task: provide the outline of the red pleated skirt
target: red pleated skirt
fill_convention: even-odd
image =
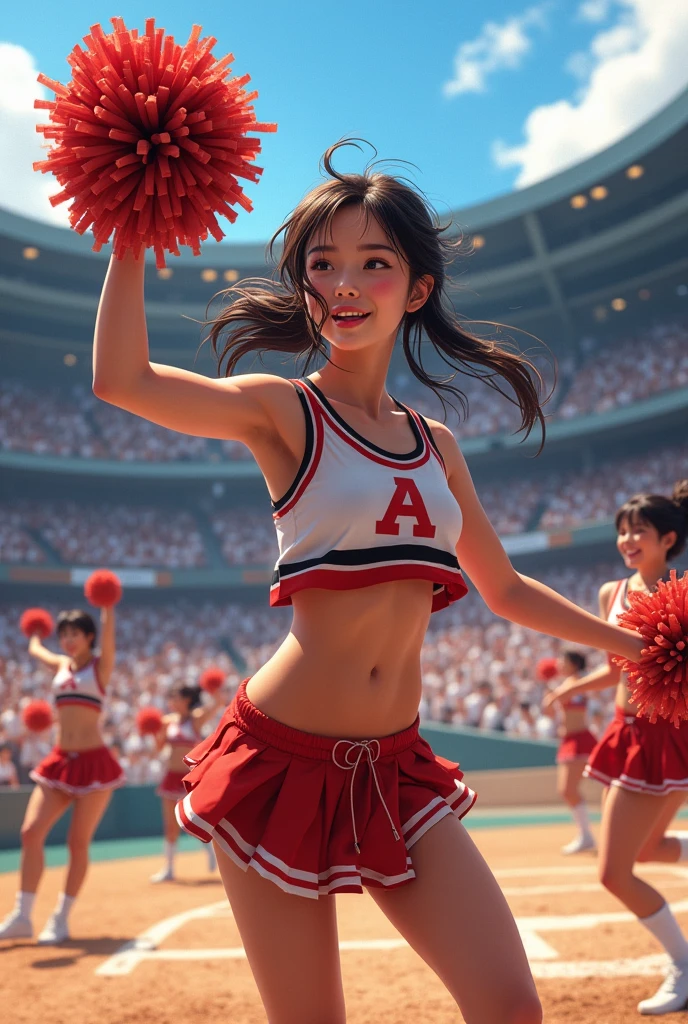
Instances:
[[[74,751],[66,751],[56,746],[30,773],[32,780],[43,785],[58,789],[72,796],[80,796],[93,791],[112,789],[123,785],[126,780],[124,771],[105,745],[80,752]]]
[[[186,773],[185,771],[180,772],[176,771],[167,771],[156,790],[156,794],[162,798],[178,801],[184,797],[186,793],[183,783]]]
[[[363,886],[395,888],[416,877],[408,850],[436,823],[449,813],[463,818],[477,797],[464,783],[458,765],[435,755],[418,730],[418,722],[397,734],[367,741],[338,740],[295,730],[266,716],[247,698],[244,681],[214,733],[184,757],[191,769],[183,781],[188,794],[175,807],[179,826],[206,843],[214,840],[241,869],[252,868],[286,892],[314,899],[335,892],[363,892]]]
[[[682,722],[678,729],[665,718],[651,724],[647,718],[627,714],[617,707],[612,721],[591,754],[584,774],[605,784],[616,786],[632,791],[661,795],[674,791],[688,790],[688,721]]]
[[[568,734],[564,736],[559,746],[556,757],[557,764],[563,764],[586,758],[591,753],[597,744],[597,739],[590,730],[585,729],[580,731]]]

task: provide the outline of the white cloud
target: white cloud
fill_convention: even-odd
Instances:
[[[609,15],[612,4],[612,0],[585,0],[580,5],[578,11],[578,16],[581,20],[596,23],[606,20]]]
[[[618,0],[619,12],[616,23],[595,35],[588,50],[592,68],[574,100],[565,99],[533,109],[523,125],[524,143],[511,146],[498,139],[493,146],[493,159],[500,168],[519,167],[516,187],[527,186],[569,166],[609,146],[656,113],[688,85],[688,67],[685,57],[688,46],[688,3],[676,4],[675,0]],[[582,60],[578,55],[571,68],[582,69]]]
[[[46,158],[46,144],[42,135],[35,131],[35,124],[48,122],[47,111],[33,110],[34,98],[53,98],[52,94],[36,81],[38,72],[31,54],[23,47],[6,42],[0,42],[0,206],[26,216],[62,225],[68,224],[66,208],[68,204],[61,204],[54,210],[47,197],[60,191],[60,186],[51,174],[45,175],[33,171],[31,162]]]
[[[443,85],[444,95],[451,97],[466,92],[481,92],[485,90],[487,76],[499,70],[518,68],[533,44],[527,33],[528,29],[546,27],[545,14],[551,3],[547,2],[526,9],[522,14],[510,17],[500,25],[490,20],[483,25],[480,35],[475,39],[461,44],[454,59],[454,77]]]

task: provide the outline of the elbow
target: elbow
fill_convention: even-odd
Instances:
[[[516,609],[523,600],[521,590],[523,584],[521,579],[515,573],[515,579],[510,580],[500,587],[490,588],[489,592],[482,591],[481,595],[489,610],[494,614],[503,618],[512,618]]]
[[[96,374],[93,379],[92,386],[93,393],[97,398],[115,405],[114,395],[115,391],[112,382],[108,380],[101,375]]]

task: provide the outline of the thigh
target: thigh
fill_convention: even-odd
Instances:
[[[429,830],[412,848],[411,855],[417,879],[395,890],[370,889],[370,894],[385,915],[443,982],[458,1004],[467,1024],[483,1024],[519,1020],[528,1021],[539,1020],[538,999],[519,933],[503,894],[482,856],[461,823],[452,815],[444,818]]]
[[[247,956],[270,1024],[344,1024],[345,1014],[339,958],[338,938],[334,897],[326,896],[316,900],[284,892],[275,884],[262,878],[253,868],[243,871],[216,845],[218,865]]]
[[[83,845],[89,844],[106,809],[111,796],[111,790],[102,790],[85,794],[75,800],[68,836],[68,842]]]
[[[639,851],[641,857],[645,855],[650,855],[652,850],[658,845],[665,835],[666,831],[685,800],[686,796],[685,792],[674,792],[658,798],[662,805],[660,813],[646,840]]]
[[[663,797],[629,791],[612,785],[603,806],[599,840],[599,860],[600,872],[624,870],[630,872],[640,853],[651,835],[661,826],[663,831],[669,805],[674,806],[673,793]]]
[[[53,826],[65,812],[71,802],[71,798],[59,790],[50,788],[39,783],[34,788],[29,799],[22,826],[22,833],[30,832],[45,837]]]

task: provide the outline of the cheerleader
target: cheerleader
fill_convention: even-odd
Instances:
[[[688,1008],[688,943],[662,894],[634,873],[634,864],[646,861],[675,862],[688,859],[688,834],[664,834],[688,794],[688,720],[676,727],[664,718],[652,724],[645,717],[637,717],[624,677],[610,662],[581,679],[567,680],[547,698],[566,702],[587,691],[616,685],[615,717],[590,755],[584,774],[605,784],[600,834],[599,869],[601,883],[625,905],[665,949],[671,961],[667,977],[655,995],[638,1003],[638,1012],[644,1015],[661,1015]],[[603,584],[599,596],[601,618],[613,624],[628,606],[627,593],[634,591],[651,592],[668,573],[668,563],[683,552],[688,534],[688,480],[676,484],[671,498],[654,494],[638,494],[628,500],[616,513],[617,547],[630,576]]]
[[[150,882],[157,883],[175,880],[174,865],[180,829],[175,817],[175,804],[186,795],[182,781],[188,770],[183,758],[200,740],[202,727],[218,709],[221,698],[219,694],[212,703],[202,706],[201,687],[182,684],[176,684],[168,697],[169,713],[163,717],[162,728],[155,736],[156,746],[165,758],[165,774],[157,790],[157,795],[161,798],[163,821],[165,866],[150,878]],[[217,867],[213,845],[207,844],[208,869],[213,872]]]
[[[104,744],[99,725],[103,701],[115,661],[115,614],[113,608],[102,608],[100,615],[101,642],[99,654],[95,653],[97,626],[89,613],[79,610],[61,612],[57,620],[57,634],[62,654],[55,653],[44,646],[38,635],[31,636],[28,651],[34,658],[56,670],[52,688],[58,722],[57,745],[29,774],[36,785],[30,797],[21,831],[20,889],[17,894],[15,908],[0,924],[0,939],[32,938],[33,934],[32,913],[35,896],[44,868],[44,845],[51,828],[72,804],[72,814],[67,841],[69,856],[65,885],[53,914],[38,937],[38,944],[55,944],[69,939],[68,916],[87,874],[90,843],[109,801],[112,789],[124,783],[124,772]]]
[[[144,260],[128,256],[110,261],[96,323],[94,392],[115,405],[180,432],[244,442],[258,461],[271,496],[280,551],[269,595],[272,606],[293,606],[291,631],[274,655],[242,684],[215,731],[187,756],[186,796],[177,806],[178,821],[189,833],[215,845],[223,881],[270,1024],[345,1020],[334,893],[368,891],[382,911],[440,978],[469,1024],[541,1024],[541,1008],[517,927],[495,879],[460,821],[475,799],[456,764],[435,755],[418,732],[422,642],[431,615],[467,593],[460,561],[491,609],[503,617],[577,644],[594,644],[637,660],[643,645],[639,635],[601,621],[539,583],[515,572],[483,511],[454,436],[443,423],[426,419],[390,396],[384,386],[398,333],[411,373],[433,390],[461,395],[445,374],[439,382],[423,370],[426,346],[455,368],[515,393],[525,429],[543,421],[536,372],[523,356],[466,332],[446,296],[446,266],[456,252],[423,197],[402,180],[376,170],[344,175],[332,167],[334,147],[325,155],[326,180],[305,196],[286,223],[279,282],[243,282],[209,330],[228,377],[216,380],[149,360],[144,302]],[[306,357],[322,354],[322,368],[293,382],[270,374],[232,374],[241,355],[270,349]]]
[[[584,693],[577,693],[568,699],[559,701],[564,720],[560,729],[561,741],[557,753],[557,786],[560,797],[569,807],[578,827],[578,835],[560,850],[565,856],[595,850],[595,841],[591,831],[587,806],[579,787],[588,756],[598,741],[587,727],[586,713],[587,699]],[[563,653],[559,667],[564,677],[564,684],[573,683],[582,677],[586,668],[586,658],[581,652],[571,650]]]

